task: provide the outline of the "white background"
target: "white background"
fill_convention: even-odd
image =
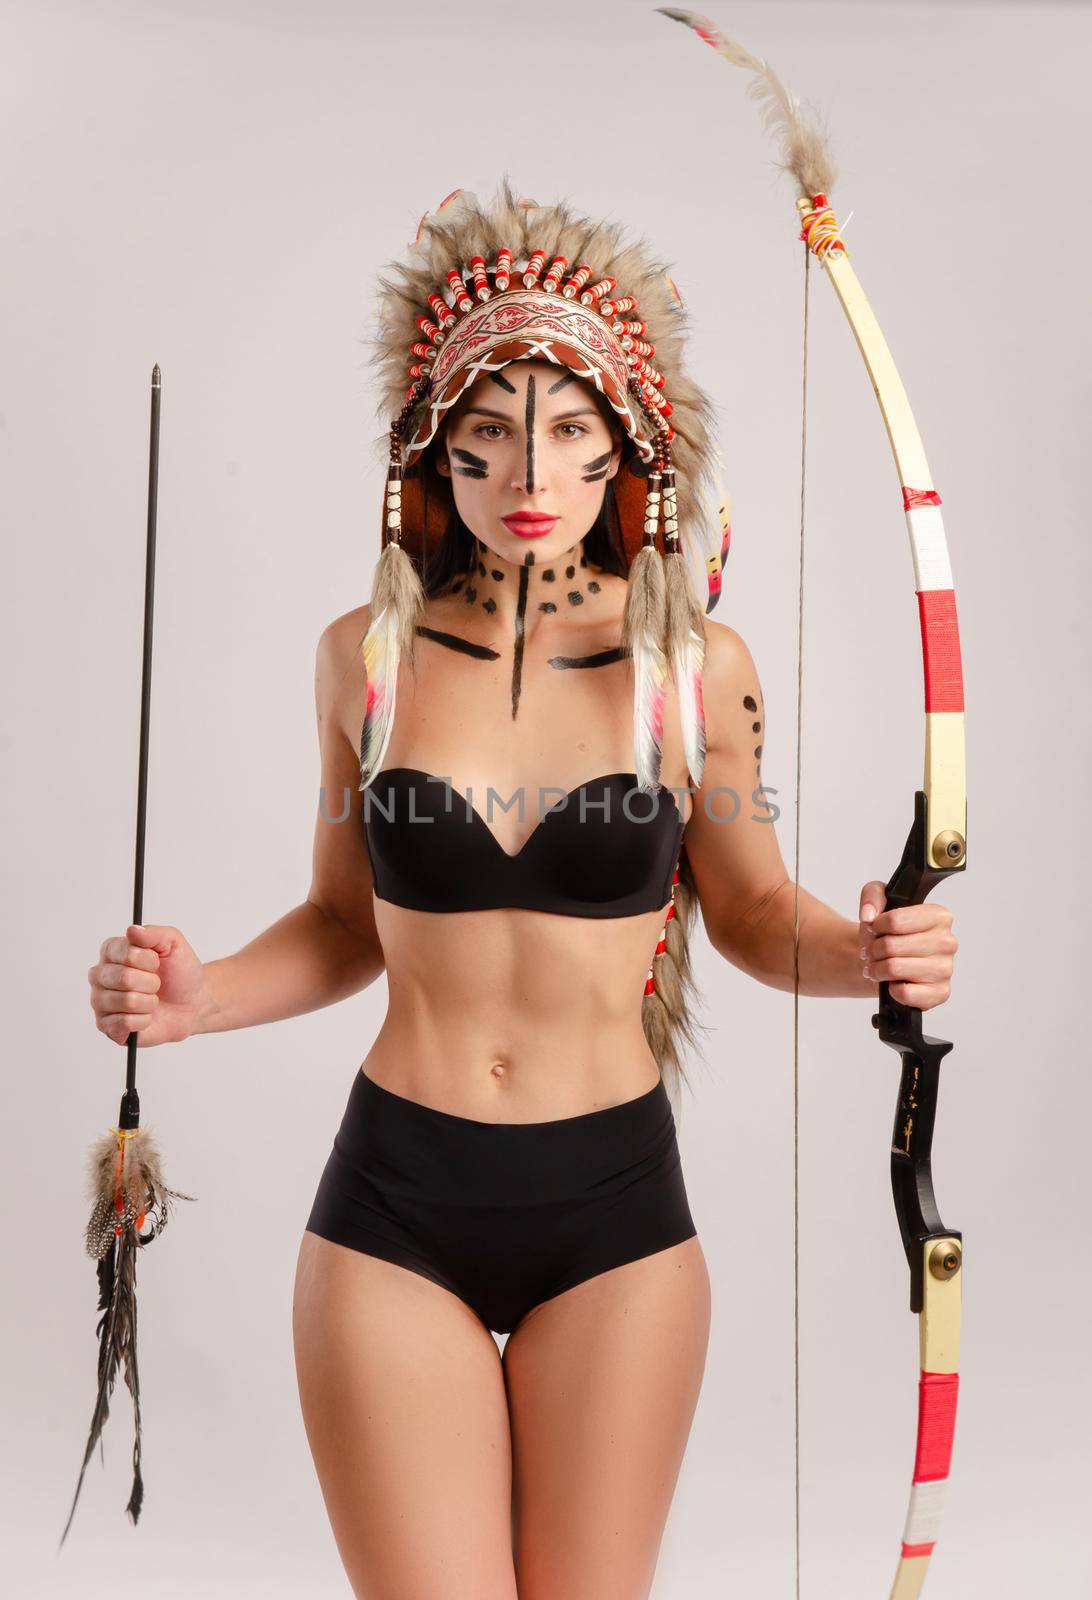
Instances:
[[[299,1237],[349,1086],[382,1017],[383,984],[326,1013],[140,1055],[144,1118],[164,1142],[169,1182],[198,1196],[139,1264],[147,1501],[139,1529],[125,1521],[132,1412],[121,1386],[67,1546],[56,1556],[94,1399],[94,1270],[82,1251],[85,1148],[116,1117],[125,1053],[94,1031],[84,976],[103,938],[129,921],[135,803],[149,372],[163,365],[163,427],[145,920],[176,923],[208,959],[234,950],[307,894],[318,775],[312,680],[315,641],[328,620],[368,598],[376,550],[382,431],[366,365],[376,272],[453,187],[489,194],[505,169],[524,194],[627,220],[670,260],[693,321],[692,371],[714,396],[737,516],[718,618],[740,629],[757,659],[768,707],[765,779],[782,790],[781,845],[791,865],[802,262],[793,207],[741,75],[644,3],[360,3],[4,2],[0,5],[3,630],[5,1097],[2,1566],[10,1594],[175,1600],[347,1595],[298,1413],[290,1338],[290,1287]],[[930,1597],[1088,1595],[1088,1030],[1079,1008],[1086,943],[1088,349],[1087,72],[1092,16],[1080,6],[706,3],[715,18],[824,108],[842,175],[834,193],[858,270],[906,380],[945,503],[967,668],[970,802],[969,871],[946,888],[961,942],[953,997],[929,1025],[958,1043],[944,1076],[934,1162],[942,1213],[966,1238],[964,1377],[950,1496]],[[680,1128],[690,1199],[713,1276],[714,1324],[704,1387],[662,1552],[654,1600],[792,1595],[791,998],[748,981],[702,946],[710,1037]],[[897,1061],[875,1041],[867,1001],[802,1002],[803,1595],[885,1596],[898,1550],[915,1427],[916,1334],[887,1180]],[[898,860],[920,774],[921,666],[911,568],[895,474],[873,395],[829,284],[813,273],[802,882],[844,912]]]

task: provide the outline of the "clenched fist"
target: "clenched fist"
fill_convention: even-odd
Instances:
[[[183,1041],[195,1031],[204,987],[204,966],[182,933],[175,927],[131,924],[123,935],[104,939],[98,962],[89,969],[90,1000],[98,1029],[115,1042],[125,1044],[130,1033],[135,1032],[140,1047]]]

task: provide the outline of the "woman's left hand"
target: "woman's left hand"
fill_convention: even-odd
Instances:
[[[952,932],[953,914],[946,906],[929,902],[886,910],[885,882],[872,880],[862,888],[860,900],[860,951],[864,976],[875,984],[886,980],[893,1000],[924,1011],[943,1003],[950,995],[954,956],[959,944]]]

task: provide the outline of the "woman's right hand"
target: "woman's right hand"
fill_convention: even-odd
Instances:
[[[136,1032],[139,1047],[186,1040],[196,1029],[204,996],[204,966],[177,927],[132,924],[122,936],[112,936],[103,941],[98,962],[89,969],[90,1001],[98,1029],[115,1042],[125,1044],[130,1033]]]

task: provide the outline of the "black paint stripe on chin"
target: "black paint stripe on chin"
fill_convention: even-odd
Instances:
[[[604,666],[626,658],[626,651],[621,647],[613,647],[585,656],[574,657],[568,656],[559,656],[548,658],[548,664],[555,669],[589,668]]]
[[[415,633],[453,650],[480,659],[496,659],[501,655],[499,651],[483,645],[473,643],[457,635],[422,625],[416,625]]]
[[[515,386],[508,381],[500,372],[493,372],[488,375],[492,381],[508,393],[513,394],[517,392]]]

